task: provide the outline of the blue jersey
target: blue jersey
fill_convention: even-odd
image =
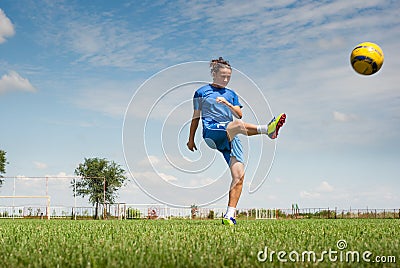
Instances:
[[[230,109],[224,104],[215,102],[217,97],[223,97],[230,103],[235,106],[243,107],[239,102],[237,94],[232,90],[228,88],[217,88],[209,84],[200,88],[195,92],[193,100],[193,104],[194,110],[201,110],[201,117],[204,130],[208,125],[216,123],[222,123],[229,122],[233,121],[233,115]]]
[[[243,107],[239,102],[237,94],[233,90],[226,88],[216,88],[209,84],[198,89],[194,95],[193,102],[194,110],[200,110],[203,127],[203,137],[206,143],[210,148],[220,150],[229,166],[231,157],[235,157],[238,161],[243,163],[243,156],[242,147],[239,139],[236,135],[232,141],[233,142],[229,142],[226,131],[228,124],[233,121],[233,115],[230,109],[224,104],[215,102],[217,97],[223,97],[230,103],[235,106]]]

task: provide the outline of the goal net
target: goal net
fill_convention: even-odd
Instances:
[[[14,195],[12,196],[0,196],[0,204],[6,202],[2,202],[7,199],[12,200],[12,206],[0,206],[0,218],[23,218],[24,216],[31,217],[37,217],[50,219],[50,196],[18,196]],[[39,200],[39,203],[36,203],[35,210],[32,205],[27,207],[20,205],[15,205],[15,201],[20,199],[31,200]]]
[[[92,204],[88,203],[88,198],[83,198],[76,195],[75,183],[83,179],[82,177],[70,176],[55,176],[35,177],[17,176],[15,177],[4,177],[4,182],[0,190],[0,217],[5,218],[31,217],[58,218],[74,218],[78,217],[85,218],[89,218],[95,216],[95,210]],[[98,213],[101,217],[106,205],[103,199],[98,208]],[[51,208],[50,205],[50,198],[51,200]]]

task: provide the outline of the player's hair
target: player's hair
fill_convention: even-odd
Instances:
[[[211,60],[210,65],[211,70],[211,74],[216,73],[220,70],[218,69],[225,68],[232,69],[230,64],[229,61],[225,60],[221,57],[217,58],[219,59],[215,59]]]

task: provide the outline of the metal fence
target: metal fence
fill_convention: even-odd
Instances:
[[[277,211],[278,217],[284,219],[288,218],[295,219],[313,218],[332,219],[400,219],[400,209],[367,209],[341,209],[333,208],[335,209],[325,208],[311,208],[295,209],[280,209]]]
[[[121,219],[170,219],[174,218],[191,219],[208,219],[221,218],[226,208],[183,208],[169,207],[163,204],[129,204],[121,203],[119,204],[100,204],[97,210],[97,214],[99,218]],[[95,218],[96,214],[96,208],[94,207],[48,206],[28,205],[23,206],[0,206],[0,218],[47,218],[60,219],[64,218],[77,219],[86,219]]]
[[[236,211],[236,216],[242,219],[341,219],[400,219],[400,209],[347,209],[313,208],[291,209],[271,209],[257,208],[245,209],[241,208]],[[163,204],[123,204],[113,204],[99,205],[97,212],[99,218],[120,219],[171,219],[175,218],[186,219],[217,219],[222,217],[226,209],[220,207],[210,208],[197,207],[187,208],[183,208],[169,207]],[[96,217],[96,208],[92,207],[44,206],[25,206],[0,206],[0,218],[49,218],[58,219],[91,219]]]

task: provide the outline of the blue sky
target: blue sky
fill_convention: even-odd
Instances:
[[[289,116],[276,144],[261,137],[241,140],[248,144],[248,156],[246,184],[238,207],[270,207],[287,208],[297,202],[300,207],[377,208],[398,208],[399,168],[400,93],[399,62],[400,20],[397,13],[400,8],[398,1],[341,1],[31,1],[16,1],[3,0],[0,4],[0,103],[1,120],[0,147],[8,153],[7,176],[21,176],[17,183],[17,194],[37,194],[43,192],[43,182],[23,179],[36,176],[69,176],[84,158],[99,157],[115,161],[144,181],[159,176],[181,186],[200,186],[216,180],[209,174],[219,174],[222,189],[229,180],[222,158],[218,155],[207,173],[188,174],[173,168],[167,160],[179,161],[188,158],[213,159],[213,152],[203,146],[201,155],[192,155],[185,150],[187,123],[191,115],[190,99],[198,84],[182,88],[179,92],[182,105],[171,103],[167,97],[156,109],[154,116],[164,120],[143,124],[143,117],[125,116],[130,110],[147,111],[151,105],[137,98],[157,99],[164,89],[160,84],[172,85],[196,80],[207,81],[207,69],[196,70],[212,58],[222,56],[228,59],[236,70],[231,85],[245,102],[244,120],[269,121],[271,116],[264,100],[258,95],[258,88],[274,114],[285,112]],[[369,77],[356,74],[349,65],[349,56],[353,46],[365,41],[377,42],[384,51],[385,61],[379,73]],[[141,135],[146,127],[151,138],[144,141],[151,152],[128,155],[130,151],[122,141],[124,118],[126,127],[138,128]],[[132,181],[120,192],[119,201],[130,203],[155,202]],[[71,190],[66,179],[54,179],[50,193],[55,204],[70,203]],[[248,185],[252,179],[259,182],[272,166],[266,180],[256,192],[250,194]],[[164,194],[166,187],[156,184],[147,186],[156,197]],[[12,194],[13,183],[8,179],[0,190],[0,195]],[[202,195],[191,194],[183,203],[203,203]],[[191,68],[173,68],[155,75],[159,72],[185,62],[200,62]],[[170,154],[158,150],[160,133],[164,134],[161,145],[169,145]],[[166,118],[161,115],[170,109],[177,112]],[[215,202],[225,206],[226,196]],[[146,80],[153,76],[156,87]],[[254,166],[253,159],[263,161]],[[140,135],[132,141],[143,141]],[[261,147],[265,160],[259,156]],[[129,157],[125,162],[124,148]],[[125,133],[134,134],[130,128]]]

